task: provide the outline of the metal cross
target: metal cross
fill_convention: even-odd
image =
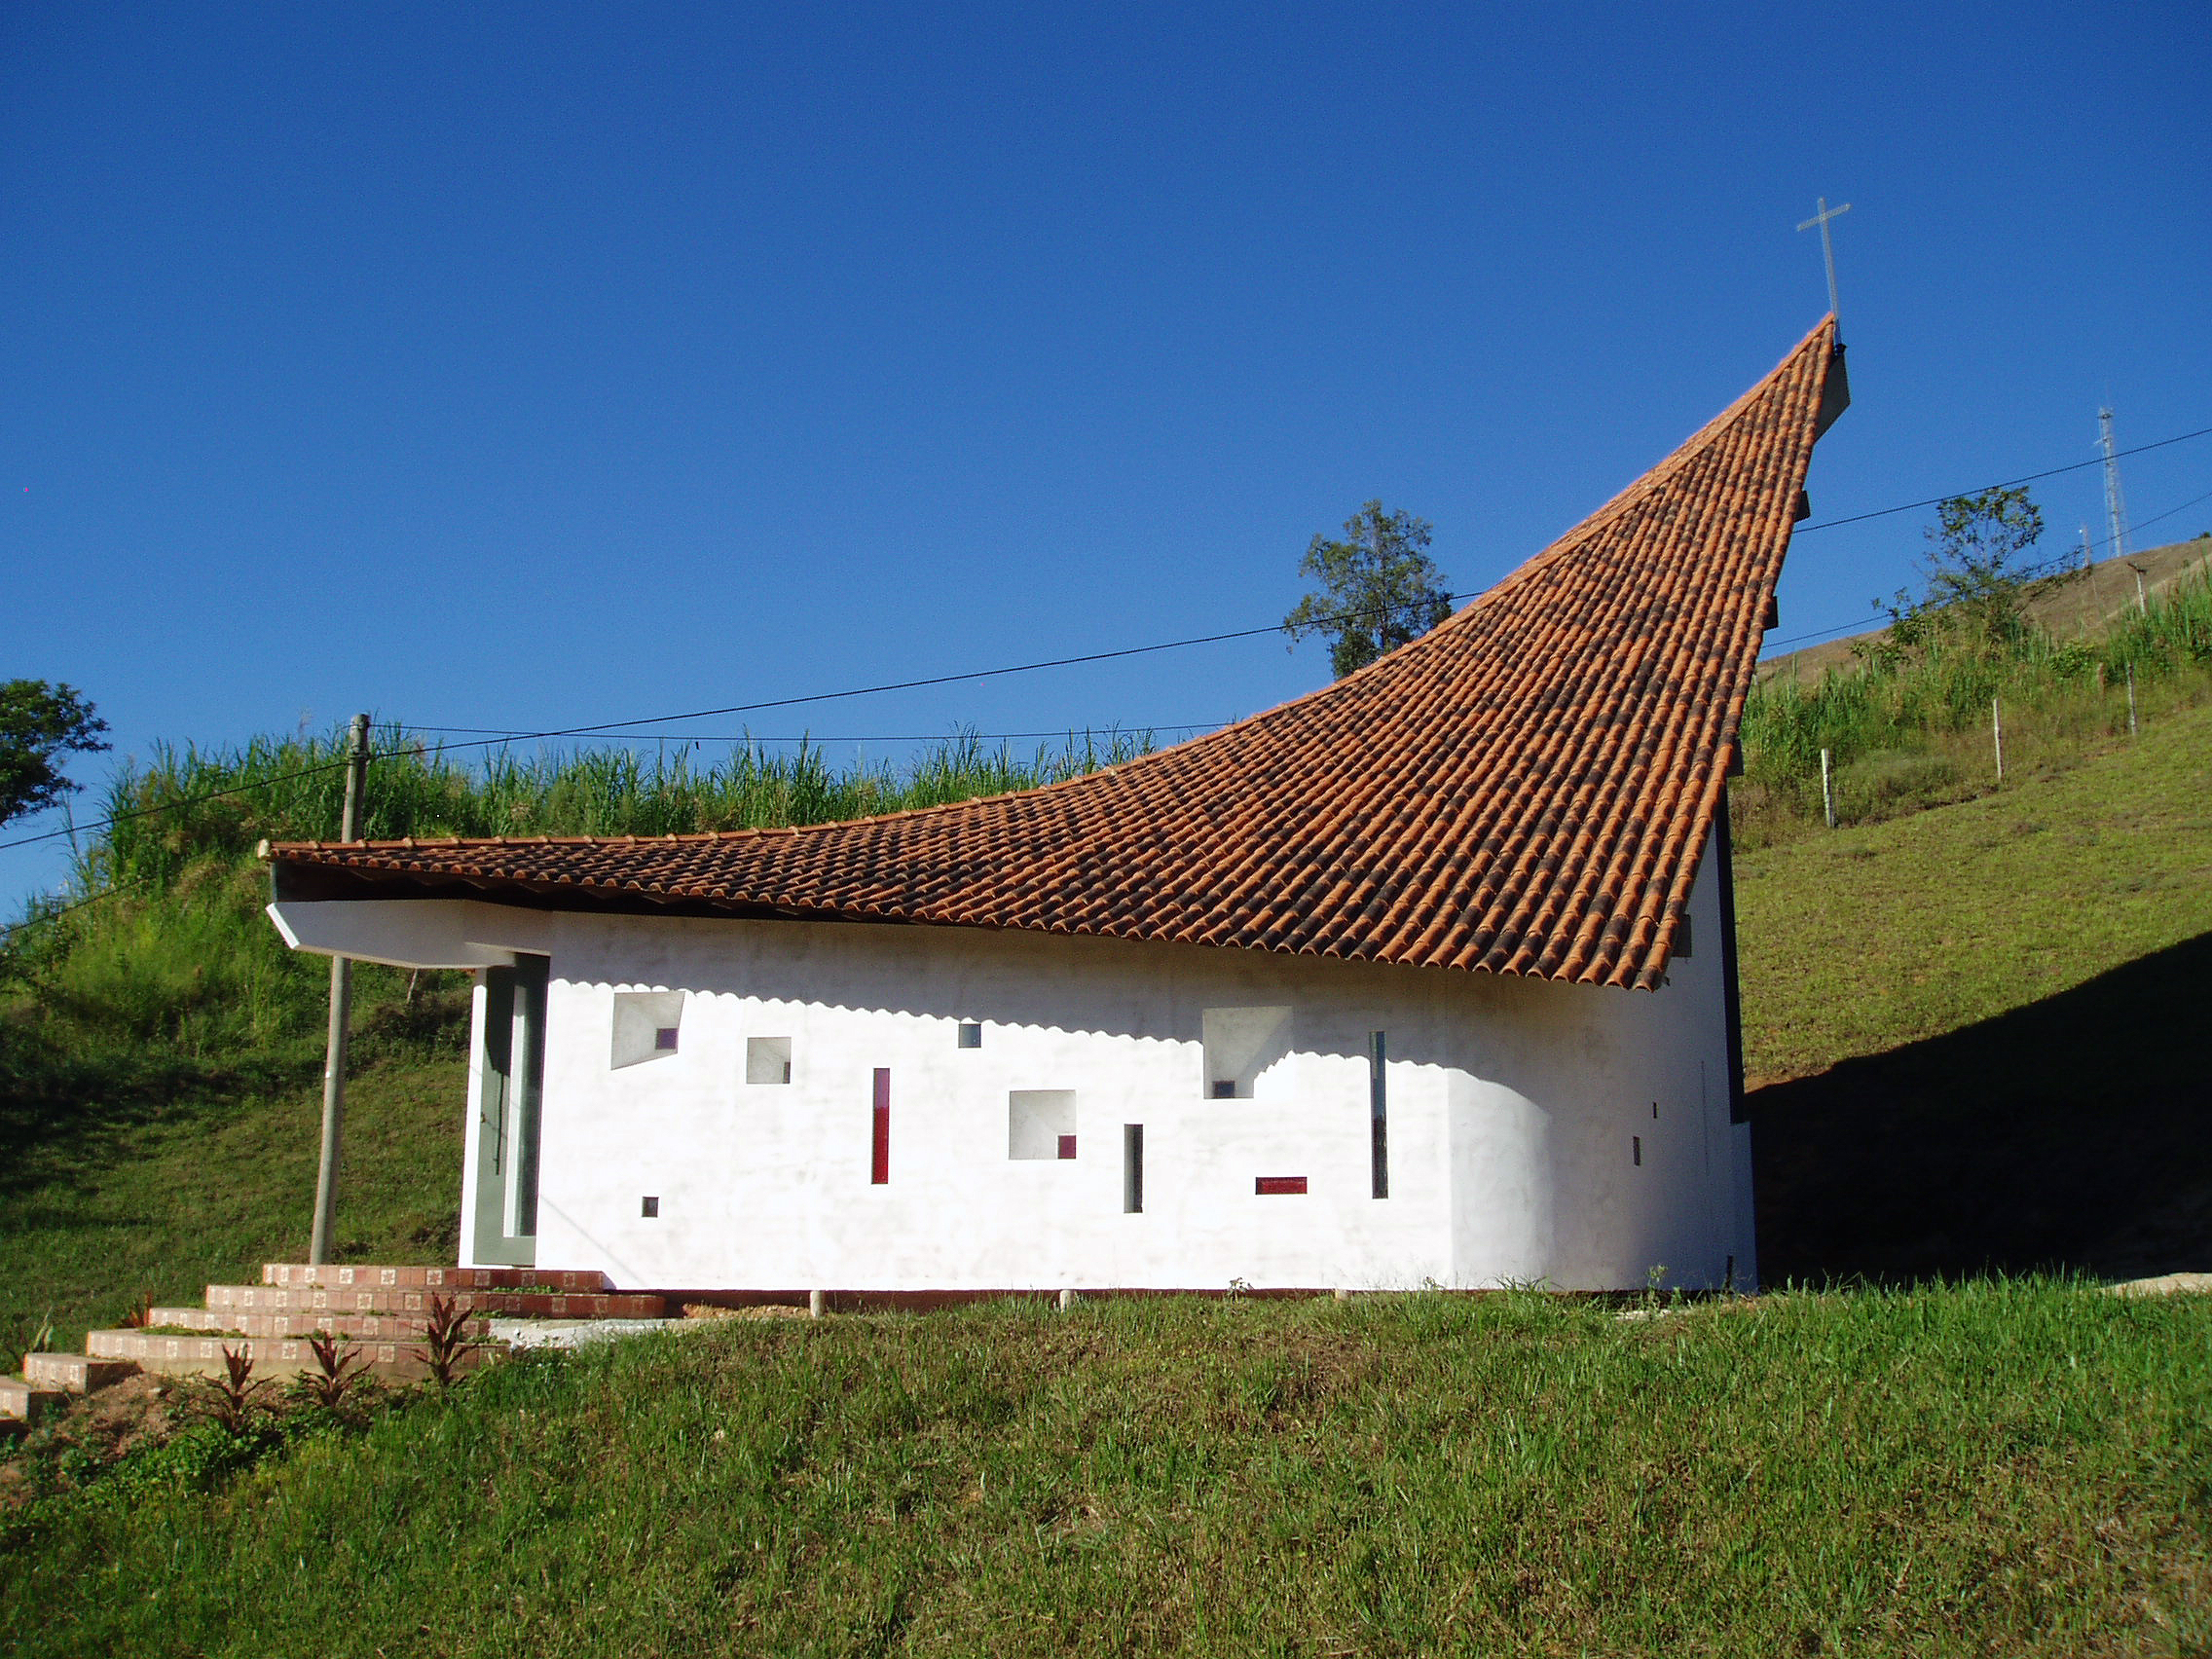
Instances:
[[[1828,208],[1825,197],[1818,199],[1818,211],[1815,216],[1799,224],[1797,228],[1800,233],[1818,225],[1820,229],[1830,302],[1830,313],[1839,314],[1836,277],[1829,225],[1829,221],[1851,210],[1851,203],[1847,203],[1833,209]]]

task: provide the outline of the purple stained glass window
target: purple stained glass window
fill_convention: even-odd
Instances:
[[[656,1051],[675,1051],[678,1048],[679,1027],[662,1027],[656,1029],[654,1045]]]

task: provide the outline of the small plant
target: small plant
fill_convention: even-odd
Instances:
[[[120,1328],[144,1330],[151,1326],[151,1293],[142,1291],[136,1304],[123,1314],[119,1322]]]
[[[244,1435],[251,1426],[254,1415],[264,1407],[266,1394],[275,1386],[270,1381],[253,1379],[254,1360],[249,1352],[240,1352],[226,1346],[221,1349],[225,1366],[224,1376],[202,1379],[191,1390],[185,1402],[188,1411],[233,1435]]]
[[[432,1296],[429,1300],[423,1332],[423,1358],[439,1388],[451,1388],[468,1352],[480,1342],[470,1328],[476,1316],[454,1297]]]
[[[0,1352],[0,1358],[5,1358],[9,1372],[20,1370],[28,1354],[47,1350],[53,1342],[54,1330],[51,1309],[34,1320],[25,1319],[18,1322],[9,1333],[4,1352]]]
[[[342,1345],[342,1340],[331,1332],[317,1332],[306,1338],[316,1369],[299,1373],[292,1389],[301,1400],[341,1416],[352,1405],[364,1382],[366,1362],[358,1351]]]

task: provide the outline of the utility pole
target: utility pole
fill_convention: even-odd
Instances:
[[[2085,522],[2081,525],[2083,563],[2083,584],[2082,596],[2082,607],[2085,638],[2093,630],[2093,549],[2088,527]]]
[[[2127,550],[2124,535],[2126,514],[2116,452],[2113,424],[2115,412],[2110,406],[2099,409],[2098,416],[2106,499],[2111,540],[2109,558],[2125,558]]]
[[[1840,316],[1840,313],[1829,221],[1851,210],[1851,203],[1847,203],[1831,210],[1823,196],[1817,200],[1818,210],[1815,216],[1798,224],[1797,229],[1801,233],[1816,226],[1820,228],[1831,313]]]
[[[336,1185],[341,1144],[350,1016],[351,960],[343,955],[332,956],[328,1024],[316,1196],[310,1252],[311,1266],[328,1263],[335,1213]],[[346,779],[340,839],[345,843],[358,839],[360,804],[368,756],[369,716],[355,715],[349,729]]]

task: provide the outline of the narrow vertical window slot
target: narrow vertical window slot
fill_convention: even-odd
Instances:
[[[1124,1213],[1142,1213],[1144,1208],[1144,1125],[1140,1124],[1124,1124]]]
[[[1642,1163],[1642,1155],[1641,1136],[1632,1136],[1632,1161],[1635,1166],[1641,1167]]]
[[[871,1138],[871,1184],[878,1185],[888,1184],[890,1177],[890,1069],[877,1067],[873,1073],[872,1129]]]
[[[1386,1059],[1386,1039],[1384,1031],[1375,1030],[1369,1036],[1371,1165],[1372,1197],[1376,1199],[1386,1199],[1388,1195]]]

